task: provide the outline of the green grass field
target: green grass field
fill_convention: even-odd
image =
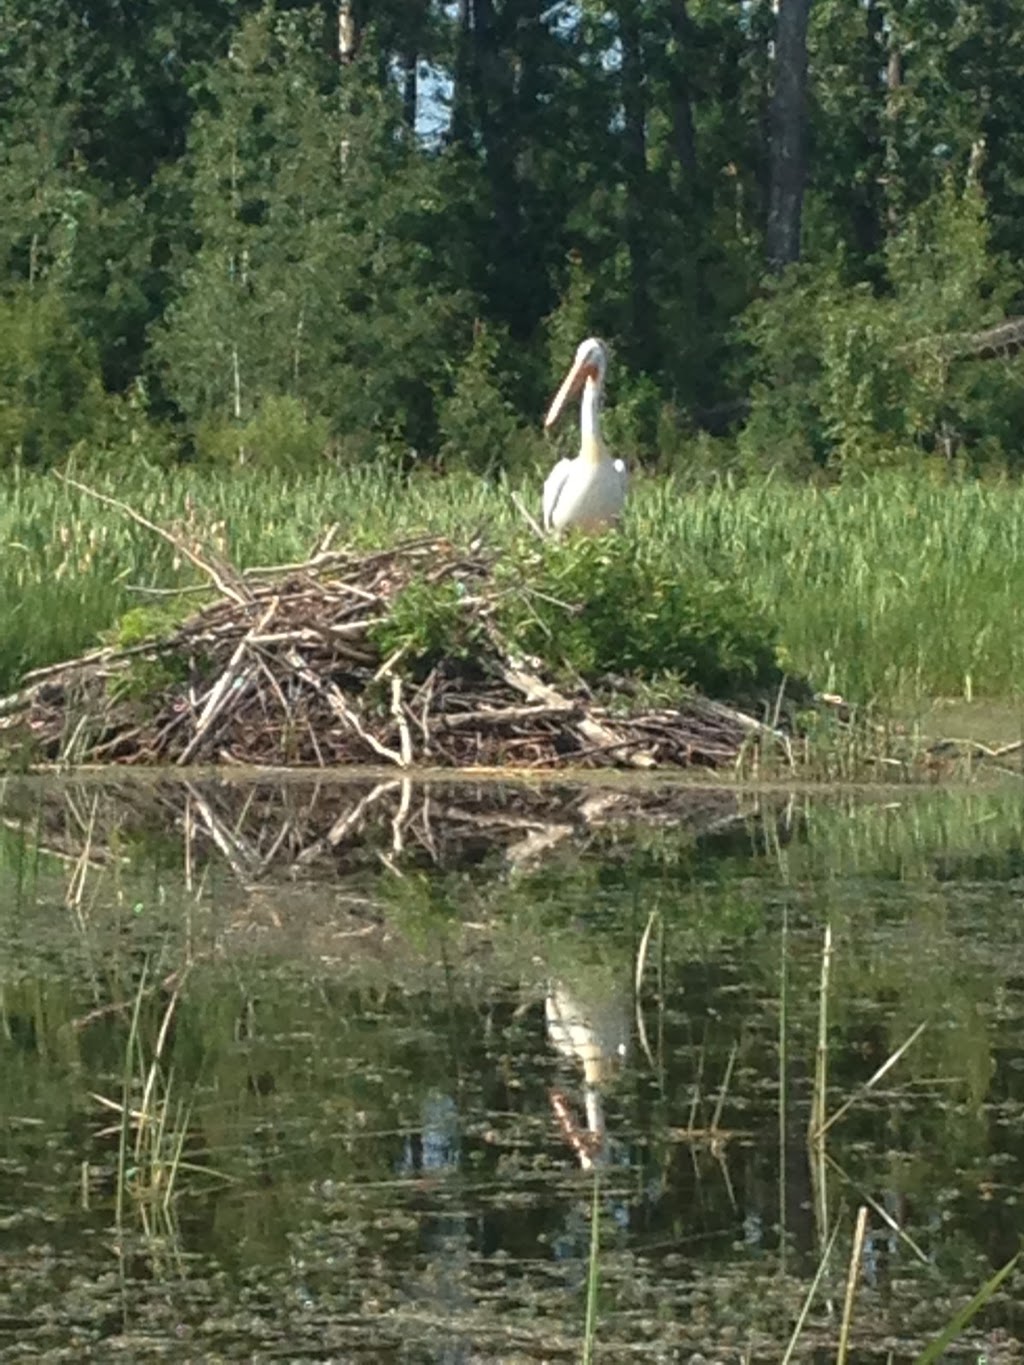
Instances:
[[[798,487],[767,479],[737,487],[724,482],[697,489],[663,479],[635,479],[624,534],[609,553],[656,566],[660,581],[706,592],[708,583],[746,603],[776,636],[784,666],[822,689],[910,714],[922,712],[938,698],[969,698],[1016,706],[1024,658],[1024,488],[1006,484],[948,484],[905,476],[883,475],[833,488]],[[420,531],[449,534],[458,542],[477,534],[527,563],[538,547],[511,499],[511,491],[474,478],[420,475],[408,481],[379,472],[326,471],[314,477],[142,469],[87,479],[161,525],[189,524],[240,566],[302,559],[334,521],[341,525],[335,544],[378,545]],[[128,607],[147,601],[132,588],[196,582],[195,570],[176,560],[173,549],[130,519],[61,483],[56,476],[17,474],[0,483],[0,692],[12,689],[24,669],[74,655],[95,643]],[[519,492],[532,507],[539,499],[539,479]],[[635,602],[638,621],[647,604]]]

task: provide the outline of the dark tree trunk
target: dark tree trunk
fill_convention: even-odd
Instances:
[[[670,95],[673,150],[689,196],[693,195],[697,187],[697,169],[696,140],[692,107],[692,96],[688,67],[692,30],[685,0],[669,0],[668,11],[670,30],[675,43],[677,55],[669,70],[669,91]]]
[[[882,8],[875,0],[871,0],[865,7],[865,55],[860,77],[867,92],[868,115],[863,121],[861,132],[860,162],[868,171],[861,184],[853,188],[851,223],[854,244],[859,257],[865,261],[872,261],[880,250],[883,239],[883,219],[884,209],[882,183],[884,157],[882,127],[882,112],[878,100],[878,67],[884,47]]]
[[[403,119],[410,132],[415,132],[417,112],[417,78],[418,54],[414,48],[406,51],[402,58],[403,76]]]
[[[630,265],[630,306],[634,353],[640,368],[646,368],[653,361],[650,296],[649,249],[647,226],[647,187],[646,92],[639,4],[634,0],[626,0],[619,8],[619,30],[622,48],[622,95],[624,126],[624,168],[626,187],[625,233]]]
[[[491,218],[486,254],[491,264],[488,286],[493,305],[516,338],[526,336],[534,320],[529,314],[529,300],[521,287],[524,264],[517,149],[520,132],[513,66],[503,41],[508,11],[496,9],[494,0],[467,0],[459,11],[460,27],[452,139],[481,152],[489,191]]]
[[[802,205],[806,175],[806,125],[807,31],[812,0],[780,0],[776,26],[775,77],[770,113],[770,190],[766,246],[767,259],[773,269],[779,270],[800,258]]]
[[[458,0],[458,28],[453,70],[452,116],[449,136],[453,143],[466,147],[471,141],[473,89],[472,65],[473,61],[472,40],[471,0]]]

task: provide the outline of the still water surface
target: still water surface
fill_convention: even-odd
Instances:
[[[659,788],[374,783],[76,782],[6,784],[0,802],[0,1360],[578,1361],[582,1357],[592,1239],[597,1234],[595,1360],[726,1362],[781,1360],[830,1236],[833,1249],[792,1358],[835,1360],[857,1209],[868,1208],[847,1360],[909,1362],[1020,1246],[1024,1220],[1024,795],[1019,789],[800,795]],[[943,1359],[997,1362],[1024,1360],[1024,1272],[1016,1270]],[[824,1081],[825,1139],[808,1143],[816,1076]]]

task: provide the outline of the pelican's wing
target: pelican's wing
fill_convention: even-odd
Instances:
[[[562,458],[553,468],[544,483],[542,505],[542,521],[545,530],[551,530],[555,508],[569,473],[572,461],[568,458]]]
[[[620,500],[619,511],[620,515],[624,506],[628,490],[629,482],[629,477],[625,462],[621,459],[614,459],[613,466],[619,482],[620,488]]]

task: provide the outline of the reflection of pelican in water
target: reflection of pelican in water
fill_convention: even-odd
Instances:
[[[564,1057],[583,1066],[586,1128],[580,1128],[563,1091],[551,1090],[551,1103],[567,1141],[577,1155],[583,1169],[588,1170],[607,1159],[606,1129],[601,1089],[610,1079],[626,1054],[628,1035],[628,1016],[616,996],[603,992],[588,999],[581,990],[572,995],[565,983],[557,980],[550,984],[545,1000],[545,1011],[549,1041]]]

